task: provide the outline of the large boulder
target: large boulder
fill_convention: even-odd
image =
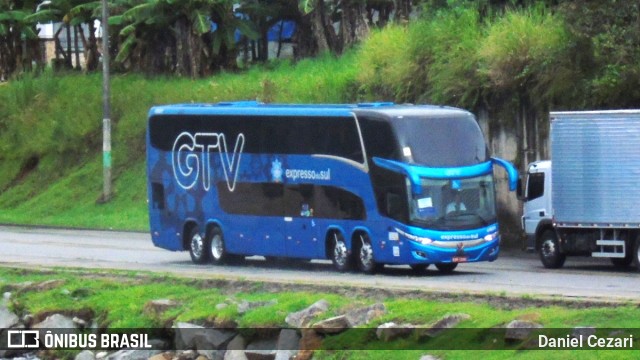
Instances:
[[[347,322],[349,327],[354,327],[363,325],[367,324],[374,319],[383,315],[386,313],[386,309],[384,303],[376,303],[376,304],[362,308],[357,309],[349,311],[345,314]]]
[[[6,307],[0,306],[0,329],[5,329],[13,327],[19,323],[19,317],[14,313],[7,309]]]
[[[329,303],[324,299],[316,302],[310,306],[302,310],[297,312],[291,313],[285,319],[286,323],[293,327],[302,328],[308,325],[313,318],[319,314],[323,313],[327,311],[329,307]]]

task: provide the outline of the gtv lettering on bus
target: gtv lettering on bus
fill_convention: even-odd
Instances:
[[[226,139],[224,133],[196,133],[193,135],[188,132],[183,132],[177,136],[173,146],[173,152],[172,163],[174,176],[179,186],[186,190],[193,188],[201,176],[204,190],[209,191],[211,183],[211,162],[210,153],[216,151],[218,152],[229,191],[234,191],[242,153],[245,142],[244,134],[238,134],[232,154],[229,155]]]

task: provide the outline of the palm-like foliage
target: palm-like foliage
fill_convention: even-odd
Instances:
[[[35,27],[35,23],[28,18],[36,9],[37,3],[34,1],[20,1],[0,0],[0,80],[5,79],[15,72],[30,68],[32,59],[38,59],[37,34]]]

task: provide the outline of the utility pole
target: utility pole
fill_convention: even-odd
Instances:
[[[110,56],[109,51],[109,42],[108,19],[109,17],[107,0],[102,0],[102,49],[103,71],[103,176],[104,180],[103,187],[102,202],[106,203],[112,198],[112,171],[111,142],[110,96],[109,61]]]

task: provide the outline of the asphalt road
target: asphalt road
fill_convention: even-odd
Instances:
[[[138,270],[171,273],[182,276],[205,278],[247,279],[267,282],[271,281],[334,286],[345,285],[439,292],[483,293],[514,295],[519,296],[525,295],[578,298],[601,300],[640,300],[640,274],[633,269],[615,270],[607,259],[569,258],[561,270],[548,270],[542,266],[536,255],[517,251],[502,252],[500,258],[492,263],[472,263],[459,265],[454,273],[445,275],[432,268],[422,275],[416,275],[406,266],[386,267],[381,273],[374,275],[335,272],[329,260],[291,265],[279,265],[266,262],[260,257],[249,258],[243,265],[226,266],[196,265],[191,262],[188,252],[172,252],[153,247],[149,235],[142,233],[111,232],[26,228],[0,226],[0,266],[29,268],[56,267]]]

